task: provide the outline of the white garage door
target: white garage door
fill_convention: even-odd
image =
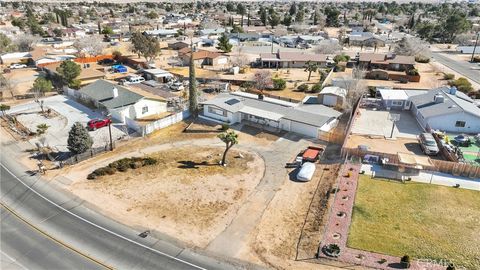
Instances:
[[[323,100],[324,105],[331,106],[335,106],[337,101],[337,97],[335,96],[328,95],[324,95]]]
[[[291,124],[291,131],[311,137],[313,137],[317,138],[318,134],[318,128],[313,126],[298,122],[292,121]]]

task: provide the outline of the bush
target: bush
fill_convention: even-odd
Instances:
[[[302,84],[296,88],[298,89],[296,90],[303,92],[305,92],[309,90],[309,86],[306,84]]]
[[[222,124],[221,129],[223,131],[227,131],[230,127],[230,125],[228,124]]]
[[[313,86],[312,85],[311,92],[315,93],[319,93],[322,89],[322,85],[318,83],[316,84]]]
[[[475,63],[476,63],[480,62],[480,56],[474,56],[473,61]]]
[[[155,165],[157,162],[157,160],[153,158],[149,157],[147,157],[143,159],[143,166]]]
[[[447,83],[451,86],[455,86],[459,91],[466,93],[473,91],[473,89],[472,85],[466,78],[462,77],[456,80],[452,80]]]
[[[455,77],[455,75],[450,73],[446,73],[443,75],[443,79],[446,80],[453,80]]]
[[[453,264],[449,264],[446,269],[447,270],[455,270],[456,269],[454,265]]]
[[[350,60],[350,56],[346,55],[342,53],[343,54],[337,55],[335,56],[333,60],[337,63],[342,62],[348,62]]]
[[[116,171],[123,172],[127,171],[129,169],[135,169],[140,168],[144,166],[157,164],[157,160],[153,158],[149,157],[134,157],[130,158],[123,158],[113,162],[104,167],[99,168],[95,170],[87,176],[87,179],[91,180],[95,179],[100,176],[107,175],[113,175]]]
[[[405,268],[409,268],[410,266],[411,260],[409,256],[410,255],[405,255],[401,258],[400,262]]]
[[[407,70],[406,73],[407,75],[412,76],[418,76],[419,74],[418,70],[416,69],[409,69],[411,70]]]
[[[273,80],[272,78],[273,85],[273,89],[276,90],[284,90],[286,87],[286,81],[284,79],[280,78],[274,78]]]
[[[415,61],[419,63],[428,63],[430,62],[430,58],[426,56],[421,55],[417,55],[416,57],[415,55]]]
[[[334,68],[334,72],[344,72],[346,68],[345,66],[341,65],[336,65]]]

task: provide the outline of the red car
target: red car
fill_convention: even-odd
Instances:
[[[90,130],[96,130],[96,129],[104,127],[109,125],[112,123],[111,119],[107,118],[105,119],[96,119],[90,120],[87,124],[87,128]]]

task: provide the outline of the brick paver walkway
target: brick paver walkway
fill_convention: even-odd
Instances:
[[[401,268],[399,257],[392,256],[349,248],[346,246],[352,215],[352,213],[361,165],[355,164],[344,164],[340,170],[338,187],[323,238],[320,247],[322,248],[331,244],[337,244],[341,250],[340,254],[336,259],[343,262],[379,269],[397,269]],[[445,266],[441,266],[436,264],[429,264],[422,262],[414,261],[411,265],[410,269],[415,269],[436,270],[445,269]],[[332,258],[320,251],[319,256],[325,258]]]

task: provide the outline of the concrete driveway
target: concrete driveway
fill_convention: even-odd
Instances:
[[[352,128],[352,134],[379,136],[390,138],[393,123],[389,117],[389,113],[400,114],[400,120],[396,122],[393,134],[393,138],[401,138],[416,139],[416,136],[423,132],[421,128],[413,117],[409,111],[377,111],[364,109],[360,109],[360,116],[356,119]]]
[[[59,114],[49,118],[45,117],[38,113],[41,111],[39,105],[34,102],[28,103],[13,107],[7,112],[10,114],[17,114],[17,119],[26,127],[32,131],[36,131],[36,125],[46,123],[49,127],[44,138],[46,144],[57,149],[59,151],[65,152],[68,151],[67,146],[68,133],[71,127],[75,122],[79,122],[85,125],[89,120],[99,118],[106,118],[100,111],[95,111],[67,97],[61,95],[57,95],[47,98],[43,98],[45,110],[49,108]],[[98,147],[105,146],[109,141],[109,132],[107,127],[89,132],[94,141],[93,147]],[[124,125],[118,124],[112,125],[112,139],[117,140],[123,136],[128,132]],[[41,137],[36,137],[30,141],[34,143],[39,141]]]

